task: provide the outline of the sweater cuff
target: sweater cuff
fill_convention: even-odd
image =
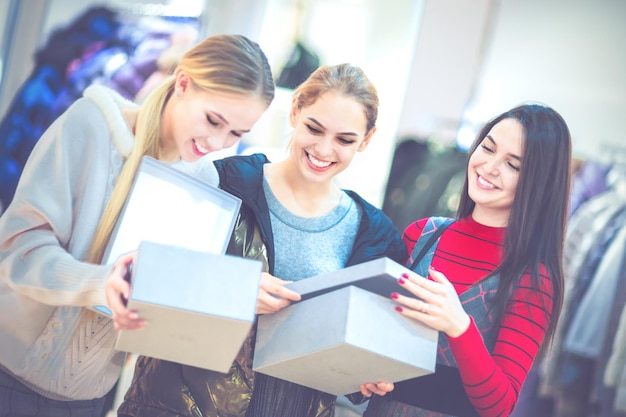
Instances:
[[[484,344],[482,336],[477,327],[472,316],[470,314],[470,323],[467,330],[464,333],[457,337],[446,336],[448,340],[451,350],[457,362],[458,363],[464,360],[475,356],[475,351],[474,347]]]
[[[85,296],[85,307],[92,308],[95,306],[108,306],[105,293],[105,287],[107,279],[102,279],[100,287],[96,288],[86,291]],[[114,267],[113,263],[108,265],[99,265],[97,268],[97,273],[107,278],[112,272]]]
[[[91,308],[97,305],[107,306],[105,291],[105,287],[108,277],[113,272],[114,264],[107,264],[103,265],[80,262],[73,259],[64,262],[59,262],[57,266],[57,271],[59,279],[63,279],[67,287],[66,291],[61,290],[55,293],[57,299],[54,304],[63,305],[78,305],[84,307]]]

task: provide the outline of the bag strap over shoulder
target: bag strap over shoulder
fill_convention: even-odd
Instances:
[[[446,228],[456,220],[454,218],[442,217],[429,217],[418,240],[415,245],[407,263],[407,267],[412,270],[419,273],[416,269],[424,257],[429,254],[431,260],[437,245],[439,238]]]

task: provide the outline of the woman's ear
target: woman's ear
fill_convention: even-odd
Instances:
[[[185,92],[190,88],[191,84],[191,80],[187,74],[182,71],[177,74],[176,78],[175,87],[175,91],[178,95]]]
[[[366,149],[370,142],[370,141],[376,130],[376,127],[373,127],[367,134],[364,139],[359,146],[357,150],[357,151],[361,152]]]
[[[298,101],[296,97],[295,96],[292,100],[291,111],[290,109],[289,120],[290,126],[293,128],[297,127],[296,126],[297,117],[300,110]]]

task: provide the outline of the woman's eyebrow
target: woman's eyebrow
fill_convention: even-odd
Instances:
[[[323,124],[322,124],[314,118],[312,117],[310,117],[306,118],[321,128],[325,130],[327,130],[326,129]],[[353,132],[340,132],[337,134],[341,135],[346,136],[359,136],[357,133]]]
[[[213,111],[209,112],[218,118],[224,123],[227,125],[229,124],[228,120],[222,115],[220,113]]]
[[[516,154],[510,153],[508,155],[521,162],[522,160],[522,158]],[[486,137],[485,138],[490,140],[493,144],[497,146],[497,144],[491,135],[486,135]]]

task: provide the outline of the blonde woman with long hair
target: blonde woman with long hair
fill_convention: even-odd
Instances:
[[[85,306],[104,305],[128,290],[122,277],[127,271],[131,257],[122,255],[113,265],[101,265],[102,257],[142,157],[147,155],[174,166],[181,166],[180,161],[196,162],[206,154],[235,144],[241,136],[250,130],[274,98],[274,84],[266,57],[257,44],[240,35],[216,35],[206,39],[187,51],[173,75],[150,93],[140,108],[104,86],[92,86],[41,136],[24,169],[14,199],[0,220],[0,416],[103,416],[107,397],[119,377],[125,354],[113,350],[115,333],[112,319],[95,313]],[[108,303],[117,320],[132,320],[133,314]]]

